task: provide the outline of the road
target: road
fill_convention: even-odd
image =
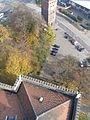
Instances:
[[[76,40],[80,43],[90,52],[90,41],[89,36],[85,33],[87,32],[80,31],[71,24],[66,20],[63,18],[59,16],[57,16],[56,19],[56,21],[60,27],[64,29],[66,32],[67,30],[67,34],[68,33]]]
[[[90,36],[90,32],[85,31],[85,32],[80,31],[71,24],[66,20],[63,18],[57,15],[56,18],[56,23],[58,23],[59,27],[63,28],[65,31],[66,31],[75,39],[82,45],[90,52],[90,38],[89,40]],[[41,15],[41,8],[35,4],[35,1],[31,0],[31,2],[30,3],[26,3],[26,7],[27,6],[31,8],[37,13],[40,15]]]
[[[60,50],[59,48],[58,54],[65,56],[69,55],[73,56],[79,60],[81,60],[86,58],[90,55],[89,54],[87,50],[85,50],[81,52],[79,52],[76,48],[75,50],[75,46],[71,44],[68,40],[69,39],[65,39],[64,36],[64,34],[65,30],[58,25],[55,25],[55,28],[58,28],[58,30],[55,30],[56,36],[55,44],[60,45]]]

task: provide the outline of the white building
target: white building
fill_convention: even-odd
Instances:
[[[70,3],[72,7],[76,8],[76,9],[81,11],[82,12],[87,15],[88,18],[90,18],[90,0],[70,0],[69,3]]]
[[[47,24],[51,25],[54,24],[56,16],[57,0],[42,0],[41,11],[42,15],[44,18]]]

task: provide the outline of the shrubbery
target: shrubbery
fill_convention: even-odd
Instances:
[[[83,113],[80,113],[79,120],[88,120],[87,114]]]
[[[61,11],[61,12],[69,17],[76,22],[78,21],[76,17],[68,12],[67,10],[65,10]]]
[[[81,23],[83,20],[83,18],[81,16],[77,16],[77,18]]]

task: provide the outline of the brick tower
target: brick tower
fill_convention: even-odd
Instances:
[[[47,24],[52,25],[55,21],[56,14],[57,0],[42,0],[41,10],[42,8],[41,13],[42,15],[47,23]]]

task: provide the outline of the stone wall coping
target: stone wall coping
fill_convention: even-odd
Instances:
[[[56,90],[54,91],[60,92],[66,94],[70,96],[74,96],[75,98],[74,106],[76,106],[72,109],[74,109],[73,118],[72,120],[78,120],[79,116],[80,107],[81,99],[81,94],[77,91],[69,90],[69,89],[62,86],[59,86],[45,81],[41,80],[35,78],[22,75],[20,75],[16,80],[13,86],[6,84],[0,82],[0,88],[6,90],[12,91],[17,93],[18,90],[22,82],[26,82],[34,84],[39,86],[44,87],[51,90]]]

